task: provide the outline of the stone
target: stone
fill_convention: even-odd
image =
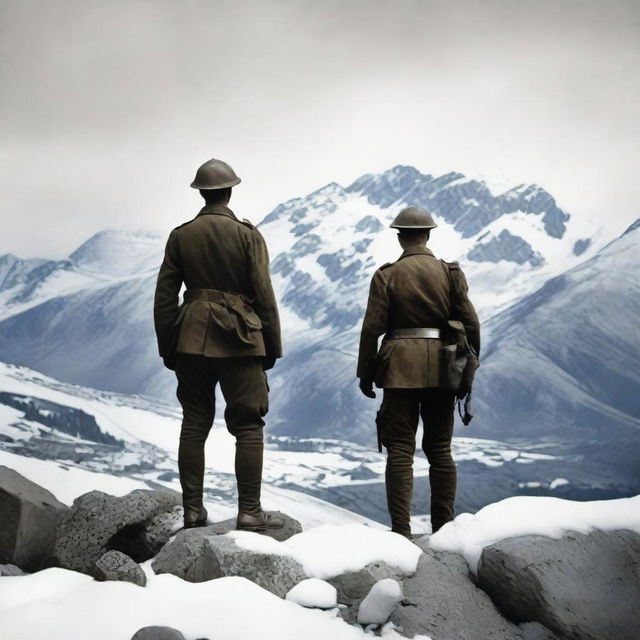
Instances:
[[[152,562],[152,568],[156,574],[170,573],[190,582],[200,582],[226,576],[239,576],[248,579],[282,598],[297,584],[307,578],[301,564],[291,556],[270,554],[242,548],[229,536],[211,532],[212,527],[200,527],[180,531],[160,552]]]
[[[362,569],[356,572],[348,572],[335,577],[327,581],[337,588],[338,603],[350,606],[359,604],[369,592],[375,583],[380,580],[387,578],[400,579],[401,577],[394,568],[384,562],[375,562],[367,565]]]
[[[27,574],[18,567],[12,564],[0,564],[0,577],[5,577],[26,575]]]
[[[505,539],[485,548],[481,556],[478,571],[478,583],[492,598],[503,613],[511,619],[520,622],[539,622],[560,637],[575,640],[638,640],[640,634],[640,534],[627,530],[609,531],[595,530],[587,534],[571,532],[558,539],[535,535]]]
[[[425,552],[420,557],[415,575],[403,579],[404,600],[396,606],[390,617],[391,622],[402,629],[402,633],[409,637],[416,635],[427,635],[433,640],[467,640],[474,638],[501,640],[521,640],[522,636],[519,627],[503,617],[486,593],[477,587],[462,570],[458,562],[439,562],[434,552]]]
[[[26,478],[14,470],[0,465],[0,553],[0,563],[8,563],[16,565],[24,570],[33,571],[55,565],[54,551],[57,525],[63,516],[68,510],[67,506],[58,501],[52,493]]]
[[[183,506],[177,505],[172,507],[169,511],[163,511],[152,518],[147,524],[144,531],[143,538],[145,544],[152,556],[156,555],[160,550],[169,540],[174,535],[183,527]]]
[[[334,586],[323,580],[315,578],[309,578],[300,582],[296,585],[286,594],[285,599],[296,603],[301,606],[311,608],[329,609],[337,607],[337,591]]]
[[[268,529],[262,534],[281,542],[288,539],[294,535],[302,532],[302,527],[299,521],[286,514],[279,511],[267,511],[266,513],[278,516],[284,520],[284,526],[279,529]],[[216,523],[207,527],[208,531],[220,535],[236,530],[236,518],[232,518],[227,520]]]
[[[128,556],[119,551],[111,550],[104,554],[96,563],[96,573],[99,580],[110,581],[124,581],[132,583],[142,587],[146,586],[147,578],[141,566]]]
[[[523,636],[523,640],[559,640],[557,636],[543,625],[537,622],[527,622],[519,625]]]
[[[99,491],[92,491],[77,498],[70,509],[61,520],[58,526],[55,550],[60,566],[97,577],[95,564],[109,550],[121,551],[137,562],[149,559],[157,552],[157,545],[149,543],[146,537],[147,527],[158,514],[171,511],[181,500],[180,493],[165,491],[137,491],[121,497],[115,497]]]
[[[375,583],[368,594],[361,602],[358,611],[357,620],[361,625],[376,624],[380,625],[385,623],[388,619],[395,606],[405,598],[400,585],[397,581],[390,578],[386,578]]]
[[[185,640],[184,635],[179,631],[173,628],[164,626],[148,626],[140,629],[132,636],[131,640]]]

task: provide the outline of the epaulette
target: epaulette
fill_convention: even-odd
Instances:
[[[253,225],[250,221],[246,219],[242,219],[241,221],[240,219],[241,224],[242,224],[250,228],[251,229],[255,229],[255,225]]]
[[[461,270],[459,263],[459,262],[456,261],[448,262],[442,259],[439,260],[451,270]]]
[[[180,229],[182,227],[192,222],[194,220],[189,220],[179,225],[172,230],[175,230]]]
[[[389,262],[386,263],[379,267],[379,270],[383,270],[389,267],[395,263]]]

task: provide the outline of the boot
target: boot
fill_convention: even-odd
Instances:
[[[184,508],[184,529],[206,526],[208,514],[204,506],[196,507],[198,506],[188,506]]]
[[[263,533],[268,530],[281,529],[285,523],[284,519],[279,516],[271,514],[262,510],[256,514],[252,514],[244,512],[239,512],[237,518],[237,530],[251,531],[259,533]]]

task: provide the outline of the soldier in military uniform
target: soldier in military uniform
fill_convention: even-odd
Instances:
[[[220,160],[213,159],[199,167],[191,187],[199,190],[206,204],[194,218],[171,230],[157,280],[154,305],[154,321],[160,355],[168,368],[174,370],[178,381],[177,393],[183,412],[178,459],[183,498],[185,527],[202,526],[208,519],[203,503],[204,444],[213,423],[215,408],[215,387],[219,382],[226,404],[225,418],[228,430],[236,437],[235,469],[238,493],[237,528],[258,531],[283,525],[282,519],[263,512],[260,499],[263,452],[263,419],[268,409],[268,388],[266,372],[282,354],[279,315],[270,279],[268,251],[262,235],[250,222],[238,219],[228,205],[232,188],[241,181],[231,167]],[[182,282],[187,286],[182,304],[177,303]]]
[[[449,320],[459,320],[464,326],[468,342],[479,355],[480,345],[479,324],[475,310],[467,295],[468,285],[459,264],[438,260],[426,245],[431,229],[437,227],[428,211],[418,207],[408,207],[399,213],[390,227],[398,229],[398,239],[403,251],[398,261],[381,266],[372,277],[367,309],[362,327],[357,372],[361,390],[367,397],[375,398],[373,384],[383,389],[383,401],[377,416],[379,440],[387,449],[386,480],[387,500],[393,531],[411,538],[410,511],[413,488],[413,461],[418,420],[422,418],[424,430],[422,446],[430,465],[429,476],[431,491],[431,521],[434,532],[453,518],[456,487],[456,469],[451,453],[455,392],[441,388],[440,356],[443,334]],[[379,352],[377,339],[384,334]]]

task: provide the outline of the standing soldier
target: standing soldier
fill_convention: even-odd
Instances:
[[[440,351],[448,321],[457,320],[463,324],[469,344],[479,353],[480,345],[479,323],[473,306],[467,296],[466,278],[457,263],[446,263],[437,259],[426,246],[432,228],[437,227],[428,211],[419,207],[409,207],[400,212],[390,226],[398,230],[398,239],[403,251],[397,262],[385,264],[376,271],[371,282],[368,304],[362,328],[357,373],[363,394],[374,399],[373,383],[384,389],[382,405],[377,415],[379,441],[387,448],[386,481],[387,500],[393,531],[411,538],[410,511],[413,488],[413,460],[418,422],[422,417],[424,432],[422,446],[430,465],[431,509],[432,531],[436,531],[453,518],[456,487],[456,469],[451,453],[455,392],[441,387]],[[378,353],[378,339],[383,333],[384,338]]]
[[[157,278],[154,306],[154,320],[160,354],[167,368],[174,370],[178,381],[177,393],[183,412],[178,459],[183,498],[185,528],[201,526],[207,522],[207,512],[203,505],[204,445],[214,419],[216,386],[219,381],[226,403],[225,418],[228,430],[236,437],[235,469],[238,493],[237,528],[256,531],[284,526],[283,520],[262,511],[260,500],[263,453],[263,419],[268,409],[268,385],[265,371],[272,368],[282,353],[278,312],[269,274],[269,257],[263,237],[250,222],[238,219],[228,206],[232,189],[240,180],[231,167],[220,160],[213,159],[199,167],[191,187],[199,190],[206,203],[196,217],[172,230],[167,241],[164,259]],[[186,286],[183,303],[178,306],[178,295],[183,281]]]

